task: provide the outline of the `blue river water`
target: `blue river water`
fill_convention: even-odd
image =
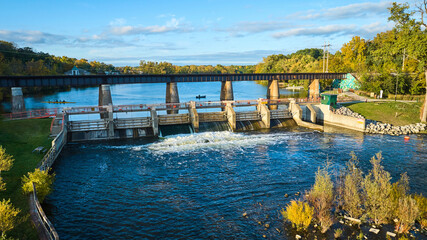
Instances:
[[[370,167],[369,159],[382,150],[384,168],[391,173],[393,183],[398,180],[401,173],[407,172],[410,179],[411,192],[427,194],[427,135],[411,135],[410,141],[404,141],[403,136],[366,135],[353,132],[337,131],[319,133],[296,127],[261,132],[247,132],[233,133],[227,131],[168,136],[163,139],[144,139],[128,141],[75,144],[67,146],[53,167],[56,174],[53,193],[46,200],[45,209],[62,239],[264,239],[291,239],[295,236],[286,231],[279,211],[292,199],[297,198],[295,194],[309,189],[314,182],[315,171],[329,159],[331,173],[335,176],[345,165],[352,150],[359,157],[362,170],[366,173]]]
[[[369,159],[382,150],[384,167],[393,177],[392,181],[396,181],[402,172],[408,172],[412,192],[427,194],[427,135],[411,135],[410,141],[404,141],[403,136],[397,137],[377,135],[367,135],[335,129],[320,134],[297,126],[267,131],[244,132],[234,133],[228,131],[173,135],[158,139],[151,138],[125,141],[110,141],[67,145],[53,167],[56,177],[53,193],[45,200],[44,208],[62,239],[265,239],[295,239],[286,229],[279,211],[292,199],[297,198],[294,193],[307,191],[312,185],[317,168],[325,163],[328,158],[331,163],[331,172],[335,177],[338,171],[344,167],[351,151],[355,152],[360,159],[360,164],[365,173],[370,168]],[[39,96],[26,96],[25,101],[27,109],[98,105],[98,88],[92,87]],[[114,105],[126,104],[161,103],[165,101],[165,84],[131,84],[111,86]],[[194,96],[206,94],[206,101],[218,101],[220,93],[220,83],[178,83],[180,102],[197,101]],[[266,98],[266,87],[252,82],[235,82],[233,86],[235,100]],[[76,102],[62,105],[42,103],[54,99]],[[291,91],[281,90],[282,95],[293,95]],[[2,103],[6,111],[10,105]]]

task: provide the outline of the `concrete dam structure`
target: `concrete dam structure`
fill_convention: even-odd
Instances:
[[[274,107],[268,99],[259,99],[257,100],[225,101],[211,102],[197,102],[153,104],[125,105],[121,105],[115,106],[110,104],[101,106],[79,107],[66,108],[63,110],[62,123],[67,133],[67,138],[68,142],[97,140],[118,139],[158,136],[162,136],[161,129],[165,126],[187,126],[190,132],[199,132],[200,125],[208,123],[215,124],[221,124],[231,131],[242,130],[238,123],[256,121],[259,128],[269,128],[273,125],[281,124],[283,121],[292,120],[292,114],[288,109],[289,99],[274,100]],[[88,115],[86,114],[99,115],[101,119],[85,120],[70,120],[76,115]],[[150,115],[143,117],[116,117],[127,113]],[[253,111],[240,111],[237,109],[239,109],[255,108]],[[270,105],[271,109],[266,105]]]

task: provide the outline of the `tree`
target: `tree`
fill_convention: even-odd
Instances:
[[[353,151],[351,154],[351,160],[348,161],[346,170],[347,172],[344,179],[344,184],[342,192],[343,208],[350,216],[354,218],[358,218],[362,215],[363,211],[362,206],[363,198],[361,193],[362,189],[362,183],[363,179],[361,170],[357,167],[358,161],[356,156]]]
[[[35,169],[35,171],[34,172],[30,172],[25,176],[22,177],[22,187],[23,191],[27,194],[33,192],[33,183],[35,183],[37,195],[38,199],[42,202],[47,195],[51,193],[52,189],[52,184],[54,180],[55,176],[54,174],[50,175],[47,170],[43,171],[39,169]]]
[[[5,184],[1,176],[1,172],[4,171],[9,171],[13,165],[14,160],[12,156],[6,153],[6,151],[0,144],[0,191],[5,190]]]
[[[290,221],[297,230],[306,230],[310,224],[313,216],[313,208],[309,206],[310,205],[305,202],[299,201],[291,201],[291,203],[286,206],[286,210],[282,209],[281,213],[285,220],[286,219]]]
[[[412,18],[414,12],[406,13],[409,9],[409,4],[393,3],[392,7],[389,8],[391,16],[390,15],[389,20],[394,21],[396,24],[394,31],[398,33],[400,37],[397,40],[399,45],[405,48],[408,57],[416,59],[418,63],[418,68],[420,71],[424,71],[426,87],[426,94],[423,106],[421,110],[420,121],[427,122],[427,31],[425,27],[424,16],[427,11],[427,2],[424,0],[423,3],[418,4],[417,8],[421,15],[420,22]],[[424,25],[424,29],[420,28]]]
[[[313,206],[315,219],[317,220],[321,228],[321,232],[324,233],[332,226],[333,222],[331,213],[333,200],[333,184],[329,175],[327,165],[326,167],[318,169],[315,179],[315,183],[308,195],[308,199],[309,203]]]
[[[390,182],[390,173],[384,170],[383,166],[381,166],[382,154],[379,152],[373,157],[371,159],[372,168],[369,173],[364,180],[364,191],[366,198],[365,205],[368,218],[369,217],[373,220],[375,224],[381,224],[386,223],[388,218],[391,216],[392,202],[390,199],[391,189],[392,191],[392,186]]]
[[[10,200],[7,200],[3,199],[0,203],[0,228],[2,239],[6,239],[6,232],[11,230],[15,227],[17,219],[17,215],[19,214],[20,210],[13,207],[13,206],[10,202]]]

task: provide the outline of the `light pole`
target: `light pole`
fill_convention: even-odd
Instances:
[[[397,93],[398,79],[398,72],[396,75],[396,80],[395,93],[395,103],[396,101]]]

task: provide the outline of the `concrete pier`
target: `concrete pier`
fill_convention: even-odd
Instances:
[[[233,90],[232,81],[222,81],[221,84],[220,100],[223,101],[230,101],[234,100],[234,95]]]
[[[196,108],[195,103],[194,101],[190,101],[189,108],[190,120],[193,128],[196,133],[199,132],[199,116]]]
[[[106,106],[111,104],[112,106],[112,99],[111,94],[110,85],[100,85],[99,88],[99,98],[98,105],[101,106]],[[109,117],[108,113],[101,113],[100,115],[101,119],[108,119]]]
[[[261,102],[259,102],[257,106],[257,110],[259,113],[261,117],[261,121],[264,123],[265,127],[265,128],[269,129],[270,127],[270,121],[271,117],[270,112],[267,106]]]
[[[22,88],[20,87],[13,87],[11,88],[12,96],[12,113],[20,112],[24,112],[25,110],[25,103],[23,95]]]
[[[320,83],[319,79],[314,79],[314,80],[310,82],[309,88],[308,97],[310,100],[314,100],[320,97]]]
[[[274,80],[269,80],[268,83],[267,95],[267,99],[271,100],[275,100],[280,98],[279,92],[279,88],[278,81],[277,79],[272,79]],[[271,110],[275,110],[277,109],[277,105],[269,105],[269,109]],[[274,104],[274,101],[270,101],[273,102]]]
[[[176,82],[169,82],[171,83],[167,83],[166,90],[166,103],[179,103],[179,96],[177,84]],[[170,114],[178,114],[179,111],[174,109],[172,110],[167,110],[167,113]]]

